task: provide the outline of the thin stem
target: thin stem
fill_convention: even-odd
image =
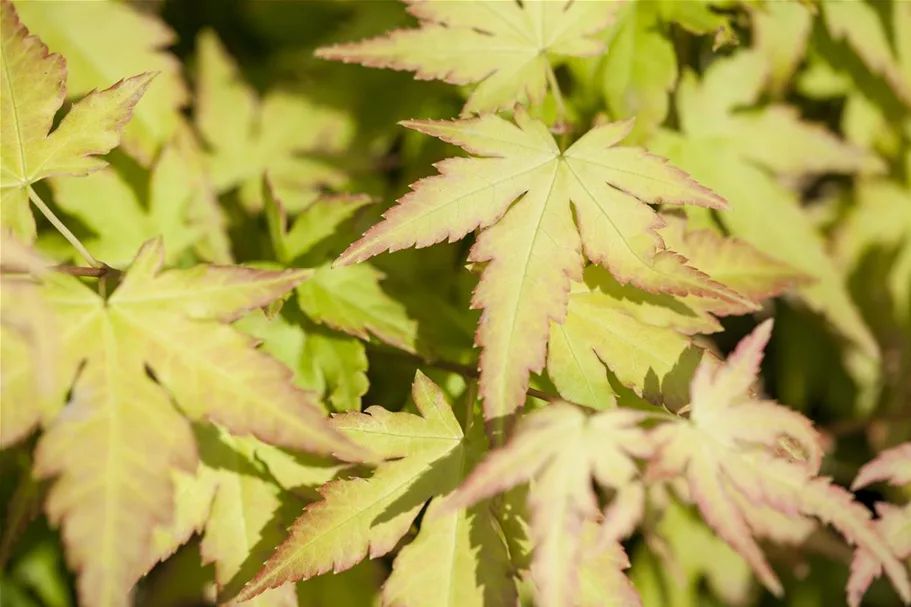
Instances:
[[[41,212],[64,237],[80,254],[91,267],[98,268],[106,267],[102,263],[95,259],[79,240],[55,215],[34,190],[31,186],[28,186],[28,193],[31,200]]]
[[[568,117],[568,114],[563,96],[553,68],[548,60],[546,74],[549,85],[554,95],[557,112],[557,120],[559,124],[564,124]]]

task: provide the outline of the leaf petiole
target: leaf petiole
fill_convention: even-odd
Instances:
[[[102,268],[106,266],[94,258],[91,254],[73,233],[62,223],[34,190],[30,184],[28,190],[29,198],[41,212],[64,237],[80,254],[89,265],[95,268]]]

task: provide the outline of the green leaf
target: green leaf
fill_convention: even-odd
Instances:
[[[652,325],[638,318],[638,310],[604,292],[591,292],[582,284],[576,284],[570,297],[566,319],[561,325],[552,321],[547,367],[549,375],[561,394],[574,402],[601,409],[613,404],[614,398],[602,365],[606,365],[621,383],[655,404],[665,404],[672,409],[678,409],[688,401],[688,382],[704,352],[693,345],[689,338],[672,328]]]
[[[781,171],[795,176],[826,171],[859,171],[876,169],[879,161],[866,151],[844,143],[821,128],[799,121],[790,108],[772,105],[764,109],[736,112],[735,108],[755,102],[766,75],[762,57],[752,52],[741,52],[731,57],[716,61],[698,82],[692,73],[685,74],[677,94],[683,137],[664,131],[652,141],[655,147],[701,180],[715,188],[731,201],[731,211],[719,215],[720,220],[733,234],[769,256],[793,267],[814,280],[798,291],[811,307],[823,313],[843,335],[859,347],[869,358],[878,358],[878,348],[848,294],[843,280],[826,251],[825,244],[793,193],[775,180],[769,171]]]
[[[616,119],[635,117],[634,137],[648,134],[666,119],[669,105],[669,94],[677,79],[677,65],[673,45],[660,30],[655,2],[636,2],[627,4],[618,14],[617,20],[608,31],[608,51],[603,60],[601,75],[605,100],[612,117]],[[695,2],[672,2],[673,5],[691,5]]]
[[[126,4],[110,0],[87,3],[75,2],[36,2],[18,0],[16,7],[25,25],[48,45],[52,52],[59,52],[66,58],[68,70],[67,94],[81,96],[107,84],[141,72],[155,72],[157,77],[135,112],[133,119],[124,131],[124,147],[145,165],[150,163],[161,146],[171,139],[180,121],[180,111],[187,101],[187,91],[177,59],[163,49],[175,43],[176,35],[162,20],[147,12],[140,12]]]
[[[122,174],[109,167],[83,178],[67,177],[55,178],[52,183],[56,203],[66,212],[78,217],[95,235],[83,241],[92,252],[110,266],[121,268],[129,264],[137,249],[149,239],[161,236],[168,254],[167,262],[172,263],[179,259],[200,236],[199,231],[191,224],[188,217],[192,199],[196,194],[182,158],[176,147],[166,146],[152,169],[147,200],[140,199],[137,192]]]
[[[337,154],[346,148],[352,136],[352,124],[344,114],[330,108],[315,104],[302,95],[273,90],[260,99],[241,77],[237,68],[212,31],[204,30],[197,39],[197,56],[196,125],[208,147],[208,162],[215,188],[220,193],[239,187],[241,199],[248,208],[259,211],[263,205],[261,182],[267,171],[276,193],[289,211],[298,212],[320,197],[323,187],[339,187],[345,183],[346,176],[320,156]]]
[[[0,4],[0,17],[5,33],[0,49],[2,82],[0,86],[0,108],[2,131],[0,146],[0,186],[2,193],[0,200],[0,226],[11,229],[19,236],[29,241],[35,238],[35,224],[28,207],[30,184],[53,175],[85,175],[103,168],[107,164],[94,156],[106,153],[119,144],[121,131],[132,115],[134,106],[143,95],[153,76],[147,73],[123,80],[103,92],[94,91],[73,105],[57,128],[50,132],[54,117],[63,104],[66,91],[67,72],[66,61],[59,55],[49,55],[46,46],[21,23],[11,2],[5,1]]]
[[[306,284],[301,284],[297,291],[297,299],[302,310],[314,321],[345,332],[364,340],[369,340],[371,335],[398,348],[411,352],[416,351],[417,323],[409,317],[405,307],[385,293],[380,286],[383,275],[380,271],[368,265],[336,268],[325,266],[318,269]]]
[[[356,478],[332,482],[319,489],[324,499],[308,506],[291,529],[291,533],[238,598],[243,601],[294,580],[307,579],[326,572],[347,570],[366,557],[376,558],[389,553],[404,536],[427,501],[431,499],[430,509],[435,511],[436,496],[446,495],[461,482],[486,444],[479,424],[465,436],[439,388],[419,372],[413,387],[413,396],[420,415],[390,412],[380,407],[372,407],[365,413],[349,413],[333,417],[332,424],[361,445],[386,459],[368,479]],[[394,571],[383,590],[386,604],[420,607],[424,605],[461,605],[482,607],[486,598],[495,597],[498,604],[510,604],[516,597],[505,546],[499,538],[492,517],[481,507],[467,514],[452,512],[425,520],[417,539],[402,550],[394,563]],[[428,550],[434,554],[432,561],[426,557]]]

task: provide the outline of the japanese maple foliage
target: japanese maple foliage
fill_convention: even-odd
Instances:
[[[412,0],[296,2],[47,2],[0,0],[0,594],[4,607],[248,605],[263,607],[651,607],[722,604],[743,607],[791,602],[879,607],[911,603],[911,89],[911,8],[901,0]]]

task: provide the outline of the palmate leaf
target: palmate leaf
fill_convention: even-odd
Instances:
[[[79,218],[95,234],[83,241],[93,254],[113,267],[124,267],[129,264],[138,248],[149,239],[161,236],[169,264],[179,259],[200,236],[200,229],[190,223],[189,211],[195,192],[186,167],[185,160],[175,146],[165,146],[151,171],[147,200],[142,200],[123,174],[109,167],[86,177],[62,177],[52,179],[54,199],[58,206],[69,214]]]
[[[651,291],[738,299],[737,295],[686,264],[686,260],[665,248],[657,231],[665,222],[645,203],[688,204],[725,209],[725,201],[661,159],[636,148],[617,146],[631,128],[631,122],[609,123],[594,128],[563,152],[543,123],[533,120],[520,108],[515,124],[493,115],[457,121],[407,121],[404,125],[463,147],[479,158],[451,158],[436,165],[441,174],[418,182],[406,196],[336,261],[337,265],[356,263],[382,252],[460,239],[477,227],[483,229],[468,259],[487,263],[473,297],[472,307],[484,309],[475,341],[482,347],[480,384],[487,420],[509,417],[523,402],[530,371],[540,372],[544,365],[549,322],[563,322],[571,280],[582,280],[583,255],[609,269],[618,280]]]
[[[687,382],[703,354],[702,348],[694,347],[688,337],[673,327],[659,326],[649,322],[649,309],[642,310],[646,305],[630,303],[619,294],[623,290],[598,267],[589,267],[585,272],[593,288],[584,283],[574,283],[570,296],[566,318],[563,323],[551,322],[547,363],[548,374],[562,396],[576,403],[602,409],[612,405],[614,391],[609,386],[604,367],[608,367],[621,383],[655,404],[665,404],[673,410],[687,403]],[[686,324],[697,315],[680,305],[678,309],[656,306],[651,309],[662,312],[669,316],[678,314]],[[594,287],[600,277],[602,283],[609,281],[619,288],[610,291],[602,291]],[[667,319],[672,323],[678,319]]]
[[[185,270],[160,271],[164,252],[159,240],[144,245],[115,292],[106,301],[73,277],[53,274],[43,282],[41,297],[61,331],[56,359],[61,379],[56,402],[51,402],[43,419],[47,428],[38,443],[34,472],[41,477],[56,476],[45,507],[52,522],[60,524],[70,563],[80,572],[79,587],[83,603],[93,605],[126,605],[127,593],[148,560],[153,524],[167,524],[172,514],[172,467],[190,474],[196,470],[197,451],[189,423],[171,404],[171,397],[190,418],[215,420],[240,435],[254,434],[278,445],[357,460],[367,453],[333,429],[307,395],[289,384],[287,370],[278,362],[251,347],[252,341],[224,324],[249,309],[268,304],[307,277],[303,271],[269,272],[237,267],[199,266]],[[28,410],[40,401],[26,387],[35,385],[30,367],[24,360],[3,369],[3,406]],[[19,439],[31,429],[26,426],[6,441]],[[71,384],[73,394],[65,407],[62,398]]]
[[[776,403],[758,400],[748,392],[758,373],[763,349],[769,337],[772,323],[769,319],[744,339],[722,367],[700,364],[691,384],[690,418],[659,425],[651,434],[658,451],[652,463],[651,478],[664,478],[684,475],[689,492],[707,523],[745,559],[770,591],[780,596],[783,590],[779,581],[763,556],[753,536],[764,535],[781,539],[788,526],[812,516],[832,525],[866,558],[885,570],[903,599],[911,603],[911,587],[906,573],[885,539],[871,522],[869,512],[844,489],[832,484],[830,479],[817,476],[821,457],[818,435],[807,418]],[[859,595],[848,588],[851,605],[859,604]]]
[[[333,427],[386,460],[367,478],[333,481],[320,488],[323,499],[306,507],[291,529],[290,537],[280,545],[257,576],[244,589],[237,599],[246,600],[287,583],[329,572],[347,570],[366,557],[377,558],[391,551],[405,534],[429,499],[429,512],[438,512],[437,496],[446,495],[462,481],[487,444],[480,424],[474,424],[466,436],[439,388],[419,372],[413,385],[413,396],[420,415],[371,407],[364,413],[347,413],[332,418]],[[491,511],[486,506],[424,518],[418,538],[401,551],[383,591],[383,605],[414,607],[441,605],[476,607],[512,604],[516,592],[505,545],[501,540]]]
[[[866,150],[845,143],[821,127],[802,121],[790,106],[772,105],[759,110],[736,110],[756,102],[767,74],[764,57],[752,51],[744,51],[713,63],[699,83],[693,73],[685,74],[678,89],[677,98],[683,135],[661,130],[652,141],[651,145],[730,200],[733,208],[719,218],[733,235],[751,244],[768,256],[790,265],[813,280],[799,289],[799,293],[810,306],[825,315],[841,333],[870,358],[878,358],[878,347],[850,298],[842,278],[827,253],[823,241],[792,192],[776,181],[773,174],[796,176],[826,172],[874,172],[882,169],[882,163]]]
[[[197,78],[195,122],[209,152],[207,160],[215,188],[220,193],[239,187],[241,200],[251,209],[260,210],[263,204],[261,185],[263,176],[267,172],[278,197],[282,199],[288,209],[297,212],[309,205],[320,196],[320,187],[338,187],[346,181],[346,175],[320,157],[345,150],[353,132],[352,124],[346,116],[333,109],[315,104],[302,95],[276,90],[259,99],[250,85],[243,81],[238,69],[213,32],[205,29],[197,40]]]
[[[531,574],[538,604],[542,607],[570,606],[578,604],[581,595],[579,568],[586,558],[585,522],[600,517],[597,497],[592,487],[592,477],[599,485],[617,492],[602,525],[600,541],[615,542],[632,532],[642,513],[644,489],[637,479],[638,471],[632,456],[644,458],[650,456],[650,447],[644,431],[637,426],[643,415],[635,411],[615,409],[588,416],[580,409],[564,402],[556,402],[521,419],[510,442],[490,454],[452,495],[446,498],[443,512],[452,513],[533,479],[528,500],[531,517],[531,534],[534,546]],[[617,577],[625,566],[617,561],[617,568],[604,574]]]
[[[30,241],[35,237],[35,223],[28,206],[29,188],[32,183],[53,175],[85,175],[103,168],[107,164],[94,156],[107,153],[120,143],[120,134],[154,75],[146,73],[126,79],[101,92],[94,91],[73,105],[57,128],[49,134],[55,115],[66,97],[67,62],[60,55],[49,54],[46,46],[21,23],[11,2],[3,0],[0,4],[0,20],[4,33],[0,51],[0,167],[0,226],[10,229],[19,236]]]
[[[316,51],[317,57],[358,63],[368,66],[414,71],[417,78],[442,80],[452,84],[479,84],[467,101],[462,113],[497,111],[517,104],[539,104],[554,81],[553,64],[559,57],[593,56],[602,50],[602,44],[591,37],[607,25],[619,4],[615,2],[571,2],[564,0],[519,3],[514,1],[444,2],[429,0],[405,0],[409,5],[408,11],[422,21],[420,29],[392,31],[385,36],[354,43],[322,48]]]
[[[702,349],[693,345],[688,335],[720,331],[721,327],[714,315],[744,314],[756,310],[763,299],[774,296],[803,279],[802,274],[763,254],[745,242],[725,237],[711,229],[686,230],[684,221],[678,217],[662,215],[668,225],[659,231],[669,248],[681,253],[714,280],[734,288],[746,297],[724,300],[693,295],[681,296],[649,293],[630,285],[621,285],[600,266],[590,266],[584,270],[584,282],[572,284],[566,318],[563,323],[551,322],[547,361],[548,374],[562,396],[572,402],[601,409],[611,405],[613,392],[604,370],[606,364],[620,383],[653,403],[677,409],[689,401],[688,383],[703,354]]]
[[[25,0],[16,2],[17,10],[26,26],[55,52],[60,53],[68,60],[68,95],[84,95],[99,87],[141,72],[156,72],[156,80],[143,97],[143,103],[137,107],[133,118],[123,131],[124,147],[147,167],[161,146],[171,139],[181,119],[180,110],[187,100],[187,90],[181,72],[181,63],[165,49],[176,41],[176,34],[158,17],[123,3],[109,0],[89,3],[73,2],[33,2]],[[88,31],[94,32],[89,37],[81,34]]]
[[[0,233],[0,303],[0,400],[0,447],[5,447],[28,433],[36,424],[53,416],[53,402],[60,392],[60,366],[56,359],[59,347],[59,327],[48,305],[42,300],[40,280],[50,273],[51,262],[3,229]],[[10,377],[18,370],[24,369],[27,379],[18,383],[10,383]]]
[[[861,468],[852,484],[852,489],[855,490],[875,482],[886,482],[899,487],[911,485],[911,441],[884,451]],[[879,502],[875,505],[879,517],[876,521],[877,526],[897,557],[904,560],[911,558],[911,502],[900,507],[886,502]],[[849,600],[854,605],[859,604],[864,593],[874,579],[882,575],[883,566],[870,552],[858,550],[851,568],[851,578],[849,582]]]

